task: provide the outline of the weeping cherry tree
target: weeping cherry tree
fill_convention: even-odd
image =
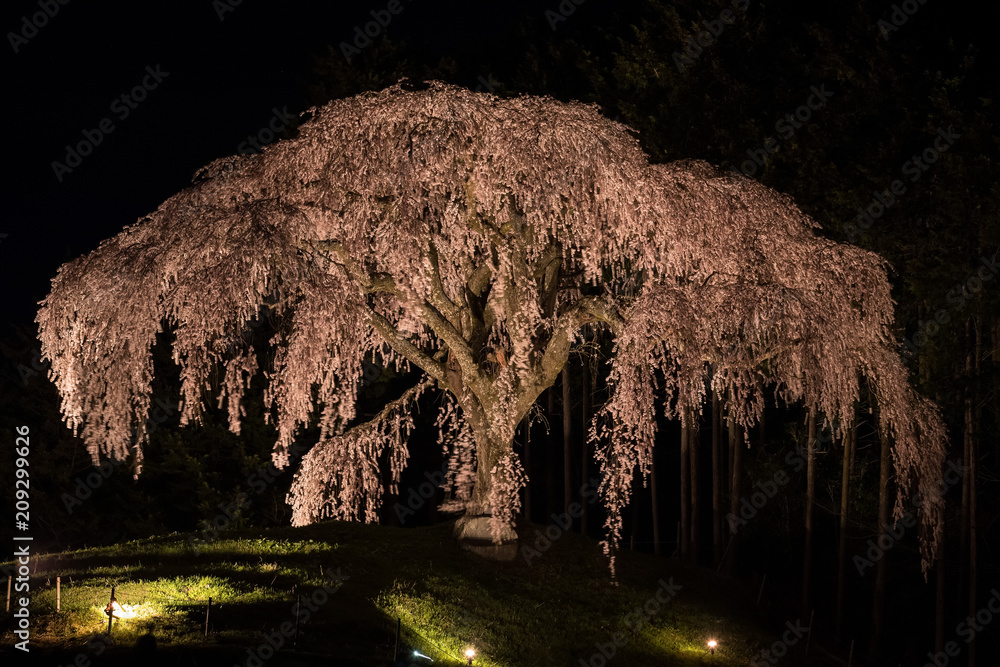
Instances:
[[[43,352],[62,398],[64,421],[85,440],[92,458],[130,459],[140,473],[153,369],[151,349],[160,330],[172,331],[174,360],[181,368],[182,424],[198,419],[209,396],[227,410],[232,431],[240,432],[241,399],[258,370],[256,350],[239,335],[265,307],[286,323],[269,343],[276,349],[264,401],[278,433],[272,460],[284,467],[295,435],[317,414],[322,435],[301,463],[289,495],[295,525],[327,518],[376,521],[386,488],[380,468],[388,462],[393,490],[405,465],[414,405],[424,391],[441,392],[440,442],[450,460],[448,483],[471,536],[509,541],[526,475],[511,445],[516,427],[543,391],[552,385],[586,328],[610,330],[616,342],[609,372],[611,395],[590,428],[603,474],[602,494],[608,510],[606,552],[613,557],[634,472],[649,473],[658,411],[683,421],[705,402],[706,377],[718,395],[733,395],[728,408],[735,422],[748,429],[763,412],[762,387],[771,385],[779,399],[848,423],[863,378],[877,397],[880,430],[891,440],[898,481],[897,518],[908,495],[923,493],[922,552],[927,563],[941,534],[942,500],[932,491],[940,475],[946,435],[936,407],[911,389],[897,352],[885,262],[870,252],[819,237],[814,222],[788,198],[740,175],[722,174],[698,160],[651,165],[628,128],[602,117],[595,107],[535,97],[504,99],[432,82],[419,91],[398,86],[313,108],[295,138],[278,142],[257,155],[219,159],[196,174],[193,184],[92,252],[61,267],[38,314]],[[358,424],[356,396],[363,360],[421,371],[422,380],[369,421]],[[214,393],[210,378],[218,371],[222,379]]]

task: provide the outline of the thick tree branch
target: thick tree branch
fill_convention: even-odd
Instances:
[[[452,322],[431,303],[422,300],[407,305],[416,309],[422,320],[448,347],[450,352],[461,368],[462,383],[468,386],[481,400],[493,401],[495,393],[468,343]],[[372,324],[394,349],[444,385],[448,386],[456,396],[461,396],[461,387],[454,387],[455,381],[450,378],[447,365],[435,361],[407,340],[382,316],[369,309],[369,314]],[[348,275],[369,292],[390,292],[406,304],[407,300],[392,280],[385,276],[372,276],[364,272],[351,257],[342,244],[336,241],[325,241],[314,245],[317,249],[334,251]],[[455,306],[444,294],[438,274],[436,287],[432,287],[432,293],[440,291],[434,298],[445,306]]]
[[[625,322],[614,305],[607,302],[606,300],[595,297],[583,297],[571,308],[570,313],[573,309],[579,308],[591,316],[596,321],[602,322],[608,325],[616,336],[620,335],[624,327]]]
[[[543,316],[549,318],[554,313],[558,294],[562,264],[562,251],[558,244],[552,242],[547,246],[543,255],[539,260],[533,273],[539,292]]]
[[[369,322],[395,351],[417,366],[444,386],[448,386],[447,374],[445,365],[431,357],[414,345],[395,329],[387,319],[370,308],[366,308],[366,316]]]
[[[447,346],[461,369],[464,383],[483,401],[490,402],[495,399],[495,392],[489,379],[476,359],[473,351],[464,337],[431,303],[421,302],[416,307],[422,319]]]
[[[445,292],[441,277],[438,253],[433,241],[428,241],[427,259],[431,269],[431,288],[429,297],[432,304],[456,327],[461,327],[461,309],[449,298]]]
[[[390,276],[379,274],[371,274],[367,272],[352,258],[350,254],[339,241],[328,240],[312,243],[311,247],[315,250],[322,251],[332,251],[337,254],[337,259],[327,256],[330,261],[342,267],[350,277],[358,283],[366,293],[374,293],[381,292],[390,293],[398,296],[398,291]]]

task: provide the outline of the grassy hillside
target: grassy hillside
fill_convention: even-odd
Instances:
[[[603,665],[750,665],[774,640],[742,594],[704,570],[685,567],[671,560],[624,552],[619,558],[619,585],[612,585],[603,555],[592,541],[573,534],[560,534],[549,549],[506,563],[488,562],[461,550],[451,538],[450,525],[405,529],[330,522],[311,526],[259,532],[224,531],[212,542],[195,542],[190,536],[173,535],[112,546],[37,557],[33,563],[31,657],[12,649],[14,620],[7,612],[0,628],[0,648],[6,664],[68,665],[161,664],[272,666],[325,664],[370,666],[392,664],[397,618],[401,628],[400,654],[408,665],[461,665],[466,648],[476,649],[475,666],[504,667]],[[113,585],[123,610],[108,641],[106,608]],[[544,527],[526,526],[521,529],[528,545]],[[61,577],[61,612],[56,612],[56,575]],[[721,642],[714,656],[705,649],[708,638]],[[806,664],[789,654],[782,664]],[[205,637],[206,612],[210,596],[213,602]],[[301,597],[296,638],[296,597]]]

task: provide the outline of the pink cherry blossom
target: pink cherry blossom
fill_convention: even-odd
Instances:
[[[318,409],[321,441],[305,456],[289,496],[296,525],[328,517],[374,521],[384,492],[380,464],[387,460],[394,485],[407,460],[414,402],[432,385],[446,394],[438,424],[449,461],[450,500],[471,514],[492,516],[495,537],[513,522],[526,476],[511,447],[514,430],[543,390],[552,385],[585,327],[610,329],[615,338],[610,397],[591,427],[604,477],[609,556],[616,547],[634,470],[649,472],[658,405],[673,419],[702,407],[708,376],[718,391],[736,396],[730,408],[737,423],[752,426],[763,410],[762,384],[773,385],[779,398],[848,422],[864,378],[879,401],[880,429],[891,439],[900,492],[896,516],[908,494],[932,489],[941,472],[946,434],[936,407],[911,389],[897,352],[885,262],[873,253],[824,239],[791,199],[740,175],[722,174],[700,160],[651,165],[629,129],[602,116],[596,107],[538,97],[505,99],[433,82],[420,91],[398,86],[313,108],[295,138],[270,145],[261,154],[220,159],[197,173],[193,184],[89,254],[62,266],[38,314],[40,337],[67,424],[84,439],[95,462],[102,456],[141,462],[153,369],[150,351],[159,330],[174,331],[173,357],[181,368],[182,421],[197,419],[215,382],[235,433],[243,416],[240,400],[257,368],[255,351],[238,336],[265,307],[281,321],[264,399],[278,434],[273,461],[285,466],[291,441]],[[383,364],[419,369],[427,378],[364,425],[352,427],[363,360],[369,356]],[[942,501],[930,492],[922,515],[924,564],[941,538]]]

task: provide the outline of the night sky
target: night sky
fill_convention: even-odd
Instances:
[[[58,10],[41,28],[25,28],[24,19],[40,11],[38,2],[9,2],[4,5],[6,102],[5,145],[8,165],[3,200],[2,281],[18,288],[7,292],[7,310],[16,321],[31,320],[35,302],[43,297],[59,264],[92,249],[190,183],[194,171],[212,160],[236,153],[241,143],[268,126],[276,111],[298,114],[314,103],[308,89],[318,81],[313,69],[316,58],[355,38],[355,28],[373,20],[370,11],[383,11],[387,3],[243,2],[236,5],[208,0],[188,2],[148,2],[54,3]],[[475,71],[475,61],[484,53],[501,60],[512,25],[526,16],[534,18],[539,37],[553,35],[544,12],[558,8],[558,2],[427,2],[401,0],[401,9],[384,30],[392,40],[405,40],[411,50],[432,62],[442,55],[454,57],[461,74],[456,78],[473,86],[491,73]],[[970,19],[953,4],[927,3],[914,32],[945,20],[959,37],[978,42],[989,22]],[[837,22],[836,3],[785,3],[789,34],[807,21]],[[66,162],[67,150],[98,129],[105,118],[114,126],[79,166],[57,176],[53,161]],[[585,22],[599,22],[615,3],[594,0],[580,5],[557,29],[570,32]],[[120,98],[142,83],[149,66],[167,74],[142,101],[129,105]],[[992,76],[988,57],[978,69],[986,77]]]
[[[57,4],[58,12],[28,41],[6,38],[4,59],[8,121],[4,147],[12,158],[4,190],[2,266],[4,285],[18,285],[7,307],[17,320],[31,320],[35,302],[43,298],[59,264],[87,252],[188,185],[196,170],[214,159],[237,153],[242,142],[269,126],[276,112],[297,115],[308,108],[315,59],[326,54],[327,46],[355,39],[354,28],[372,20],[368,12],[384,10],[386,3],[244,2],[236,6],[209,2],[117,2]],[[448,49],[489,48],[503,40],[502,27],[515,15],[518,3],[485,3],[474,11],[460,3],[404,2],[387,28],[417,49],[435,49],[434,44],[446,44]],[[96,130],[101,143],[69,173],[53,168],[52,162],[66,162],[68,145],[75,146]],[[25,34],[22,18],[40,11],[36,2],[13,2],[4,5],[4,30],[17,26]],[[140,103],[121,99],[144,81],[153,85]],[[160,82],[148,76],[147,66],[164,73]],[[99,132],[102,119],[114,126],[111,132]]]

